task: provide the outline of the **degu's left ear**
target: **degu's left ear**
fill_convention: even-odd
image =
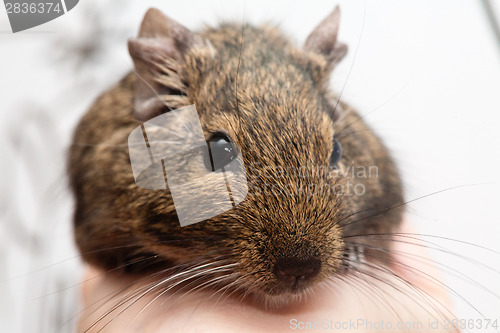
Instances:
[[[165,74],[165,69],[168,63],[181,63],[184,59],[184,54],[192,48],[202,43],[201,37],[192,32],[179,23],[169,18],[157,9],[152,8],[148,10],[142,22],[138,37],[129,39],[128,44],[129,52],[133,60],[137,77],[135,92],[135,106],[134,114],[136,118],[143,121],[148,120],[160,114],[164,108],[164,104],[157,95],[166,94],[170,91],[178,91],[179,87],[169,87],[159,83],[158,79],[160,75]],[[175,69],[168,68],[170,72],[175,74]],[[171,82],[175,80],[170,79]]]
[[[347,52],[347,45],[337,42],[337,38],[340,18],[340,8],[337,6],[332,13],[323,20],[309,35],[304,45],[304,50],[320,54],[324,56],[331,65],[335,64],[343,58]]]

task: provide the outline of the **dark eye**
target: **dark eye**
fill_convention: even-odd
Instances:
[[[342,156],[342,148],[340,142],[335,138],[334,137],[333,149],[332,153],[330,157],[330,166],[336,168],[338,168],[338,164]]]
[[[223,133],[214,133],[208,141],[209,159],[204,159],[206,160],[206,166],[208,170],[213,171],[219,170],[228,164],[236,158],[238,154],[237,147],[227,135]],[[208,160],[212,165],[207,165]]]

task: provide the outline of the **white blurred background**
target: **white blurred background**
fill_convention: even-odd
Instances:
[[[261,1],[111,1],[83,0],[69,13],[51,22],[25,32],[11,34],[6,12],[1,8],[0,15],[0,332],[72,332],[78,305],[81,264],[73,244],[71,229],[72,204],[64,173],[64,162],[71,132],[76,122],[97,95],[132,68],[125,41],[136,33],[145,10],[153,5],[192,29],[224,19],[257,23],[275,21],[298,43],[303,43],[308,34],[338,3],[342,10],[341,26],[339,39],[349,45],[349,53],[332,75],[332,87],[349,103],[355,106],[391,149],[404,176],[407,201],[446,189],[408,204],[408,218],[419,233],[437,236],[427,240],[452,251],[456,255],[446,255],[444,250],[431,251],[432,258],[440,262],[443,270],[455,269],[443,281],[461,297],[454,297],[459,319],[487,318],[500,320],[500,195],[497,190],[500,183],[500,44],[487,17],[484,2],[470,0],[416,1]],[[500,19],[500,1],[491,1],[493,12]],[[462,241],[447,241],[439,237]]]

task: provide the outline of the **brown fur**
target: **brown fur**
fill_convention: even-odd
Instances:
[[[398,174],[385,147],[354,111],[341,102],[335,111],[336,98],[328,89],[329,74],[334,62],[321,54],[302,50],[294,46],[276,28],[245,26],[242,34],[242,25],[224,24],[218,27],[205,29],[197,34],[204,42],[183,51],[181,57],[160,57],[153,85],[166,105],[161,112],[192,104],[196,105],[205,136],[223,129],[240,148],[245,163],[250,192],[245,200],[233,209],[206,221],[184,227],[179,225],[169,190],[145,190],[134,183],[127,144],[128,134],[141,123],[134,114],[135,90],[143,78],[132,72],[99,98],[82,119],[75,132],[69,158],[69,175],[76,200],[75,221],[76,241],[85,260],[104,268],[146,269],[154,264],[164,267],[220,258],[239,265],[234,268],[235,278],[242,277],[239,282],[253,292],[274,295],[288,292],[271,273],[274,262],[287,255],[298,257],[318,256],[322,264],[321,272],[313,281],[320,281],[329,276],[340,273],[346,250],[344,237],[360,234],[391,232],[399,222],[401,212],[397,209],[387,209],[403,202]],[[314,172],[313,167],[328,166],[334,135],[340,138],[344,153],[339,167],[344,170],[354,162],[358,166],[377,166],[379,176],[357,180],[350,175],[338,178]],[[319,194],[296,192],[289,195],[262,191],[265,184],[286,188],[343,184],[348,183],[366,185],[366,193],[361,196],[340,195],[330,191]],[[277,170],[300,166],[310,168],[305,177],[290,174],[282,176],[262,173],[270,168]],[[198,177],[195,182],[203,183],[210,180]],[[138,264],[138,258],[149,258],[142,261]],[[376,246],[387,246],[385,241]]]

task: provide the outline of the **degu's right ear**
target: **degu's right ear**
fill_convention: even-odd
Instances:
[[[340,61],[344,57],[347,52],[347,45],[337,42],[337,37],[339,28],[340,14],[340,10],[338,5],[309,35],[304,45],[304,50],[322,55],[327,60],[330,65],[334,65]]]
[[[189,49],[202,43],[201,38],[177,22],[169,18],[157,9],[152,8],[147,11],[141,25],[138,37],[129,39],[128,44],[129,52],[133,60],[137,77],[135,91],[135,106],[134,115],[139,120],[146,121],[160,114],[164,107],[164,102],[158,98],[158,95],[164,93],[168,88],[158,82],[159,76],[163,74],[168,63],[178,63],[183,61],[184,55]]]

